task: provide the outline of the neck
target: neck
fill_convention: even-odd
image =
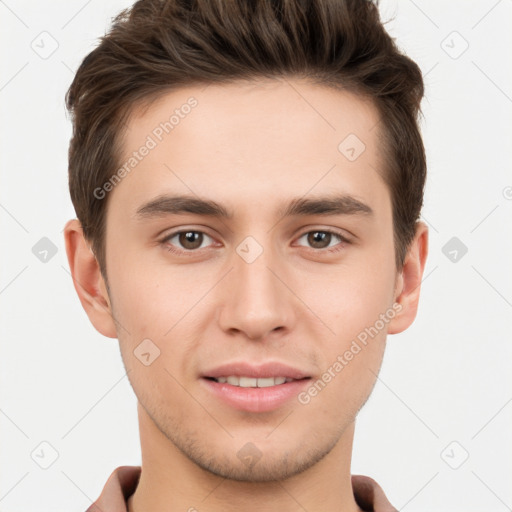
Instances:
[[[184,511],[193,512],[227,512],[243,510],[247,512],[262,512],[306,510],[310,512],[360,512],[353,495],[350,470],[350,464],[354,431],[354,422],[348,426],[333,449],[320,461],[308,469],[284,480],[267,482],[243,482],[226,479],[199,467],[181,452],[162,433],[139,404],[138,409],[142,456],[142,471],[136,491],[128,500],[128,512]]]

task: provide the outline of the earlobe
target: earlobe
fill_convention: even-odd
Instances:
[[[411,244],[406,257],[402,271],[398,277],[396,287],[397,295],[394,301],[400,305],[400,311],[391,321],[388,326],[388,334],[396,334],[404,331],[412,324],[416,316],[418,307],[422,280],[428,251],[428,228],[426,224],[418,221],[415,236]]]
[[[100,271],[99,265],[87,241],[84,237],[82,228],[77,218],[67,222],[64,229],[64,236],[68,261],[75,289],[82,305],[94,327],[102,334],[108,337],[117,338],[115,323],[113,319],[110,302],[105,283]]]

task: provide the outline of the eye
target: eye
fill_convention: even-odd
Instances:
[[[347,244],[350,242],[339,233],[328,230],[314,230],[303,234],[299,237],[299,241],[305,238],[310,247],[314,249],[326,249],[330,247],[334,247],[341,245],[339,248],[329,250],[329,252],[335,252],[341,249],[343,245]]]
[[[170,234],[162,242],[169,251],[179,253],[198,250],[211,244],[202,245],[204,242],[210,240],[210,244],[213,240],[211,237],[200,231],[194,230],[184,230]],[[178,244],[178,248],[172,247]]]
[[[193,253],[200,249],[207,247],[214,242],[213,238],[201,231],[190,229],[173,232],[161,241],[167,251],[179,254]],[[306,244],[312,249],[321,250],[327,249],[327,252],[335,252],[342,249],[344,245],[350,243],[349,240],[339,233],[329,230],[314,230],[305,233],[298,238],[298,242],[305,238]],[[299,242],[298,245],[306,245]]]

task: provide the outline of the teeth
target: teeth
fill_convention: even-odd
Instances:
[[[257,383],[258,379],[257,378],[241,377],[239,379],[239,386],[242,387],[257,387]]]
[[[227,377],[219,377],[214,379],[220,383],[227,383],[234,386],[247,388],[249,387],[260,388],[267,387],[284,384],[286,382],[290,382],[294,379],[282,377],[255,378],[242,376],[241,377],[235,376],[229,376]]]
[[[274,378],[270,377],[268,378],[261,378],[257,379],[257,386],[260,387],[268,387],[279,384],[282,384],[281,380],[285,380],[281,378]]]

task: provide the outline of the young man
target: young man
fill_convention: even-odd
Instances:
[[[426,171],[424,148],[416,121],[424,88],[419,67],[399,52],[380,22],[376,5],[364,0],[286,0],[276,1],[218,0],[178,1],[142,0],[118,16],[99,46],[85,58],[68,92],[67,104],[73,115],[74,130],[69,153],[70,190],[78,219],[67,222],[65,236],[68,258],[77,293],[94,327],[105,336],[119,339],[122,358],[137,400],[143,468],[124,466],[114,471],[91,511],[274,511],[343,512],[395,510],[375,480],[350,474],[355,419],[376,383],[388,334],[403,332],[415,319],[428,244],[427,226],[419,221]]]

